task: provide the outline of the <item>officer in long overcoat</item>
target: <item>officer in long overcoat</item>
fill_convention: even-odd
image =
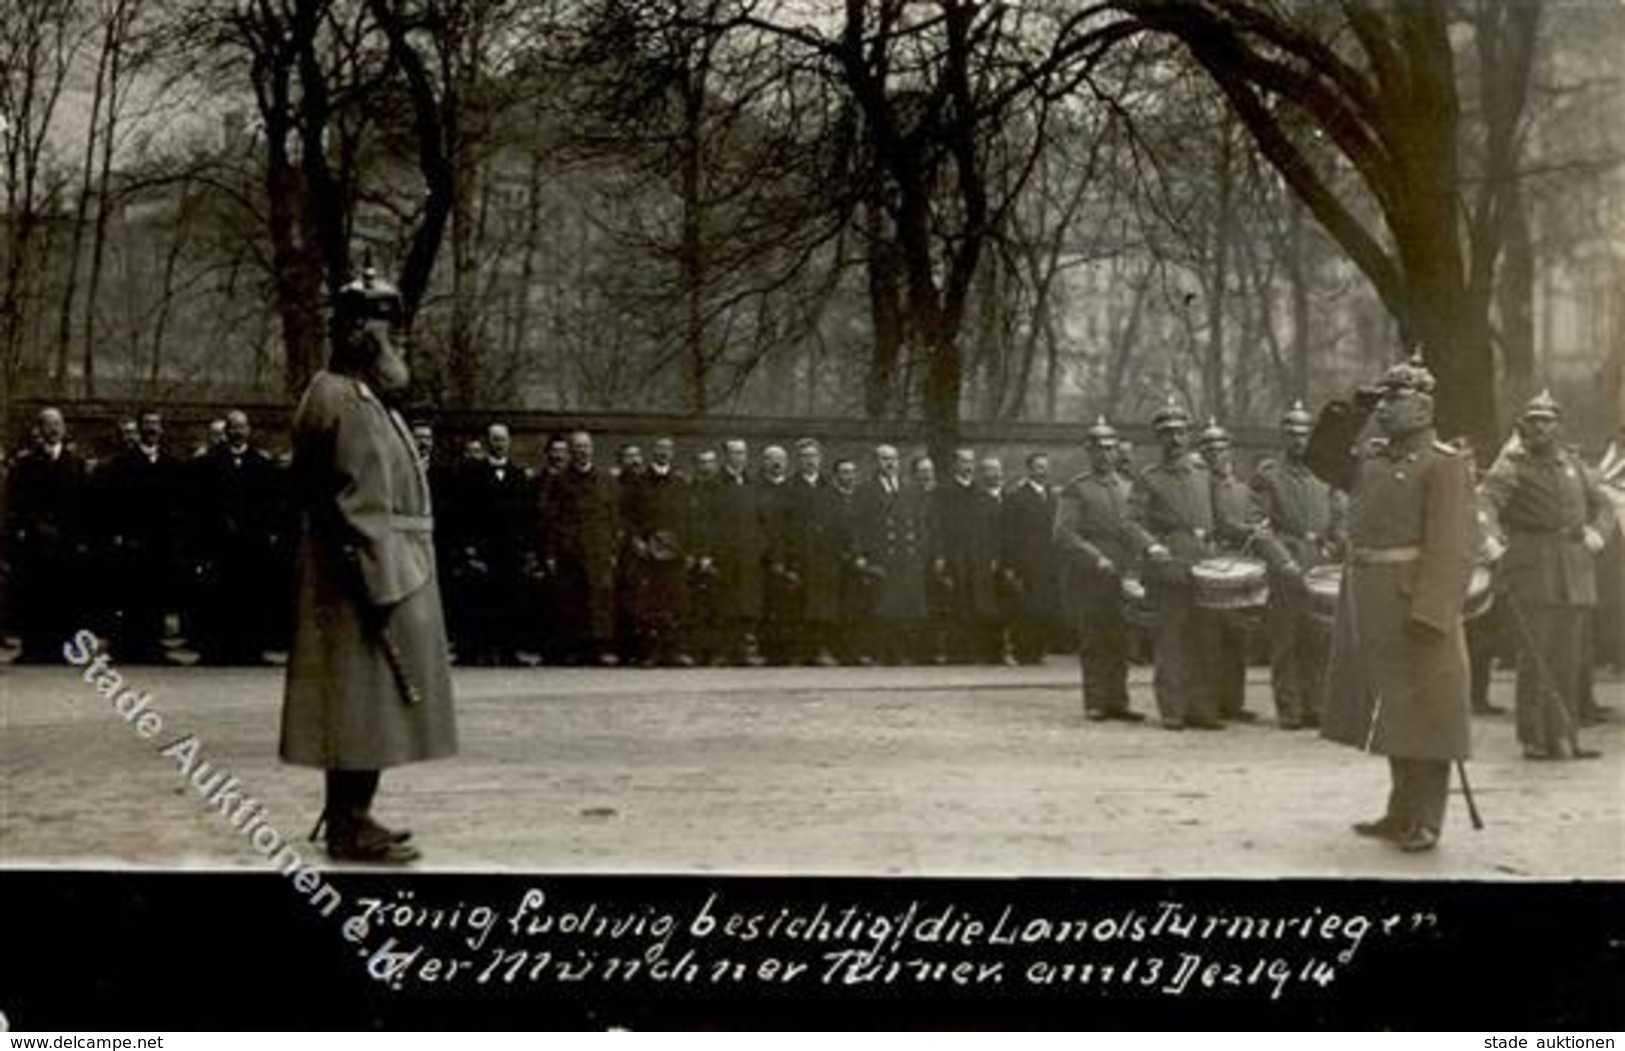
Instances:
[[[1505,550],[1497,565],[1497,582],[1518,654],[1516,702],[1518,736],[1527,759],[1590,758],[1598,753],[1578,745],[1587,620],[1597,601],[1595,561],[1614,525],[1613,510],[1581,460],[1560,445],[1560,407],[1545,391],[1527,404],[1519,420],[1520,447],[1508,450],[1486,474],[1479,488],[1484,518],[1495,547]]]
[[[334,859],[398,863],[418,857],[405,831],[392,831],[372,819],[371,806],[382,768],[452,755],[457,745],[447,648],[432,536],[433,520],[427,479],[403,419],[382,399],[410,382],[408,364],[389,336],[399,312],[399,295],[370,273],[343,289],[335,305],[335,347],[327,368],[312,379],[294,416],[293,493],[299,516],[295,623],[286,677],[280,746],[282,760],[326,771],[325,829],[327,850]]]
[[[1055,530],[1056,544],[1065,562],[1068,602],[1077,626],[1086,713],[1091,720],[1143,721],[1143,716],[1129,710],[1127,628],[1122,609],[1122,577],[1133,557],[1127,530],[1131,483],[1116,470],[1118,432],[1102,417],[1087,432],[1088,469],[1070,480],[1060,493]]]
[[[1389,758],[1392,790],[1383,817],[1354,825],[1358,834],[1392,841],[1408,852],[1436,847],[1445,814],[1451,762],[1469,756],[1469,678],[1462,610],[1481,540],[1469,459],[1455,447],[1438,441],[1432,425],[1434,376],[1415,358],[1389,369],[1382,381],[1374,416],[1385,438],[1350,445],[1349,430],[1325,412],[1311,437],[1309,460],[1328,482],[1350,483],[1348,528],[1350,545],[1334,631],[1321,733],[1325,738]]]
[[[1281,458],[1260,462],[1250,482],[1269,528],[1260,538],[1259,549],[1269,568],[1269,589],[1265,620],[1270,649],[1271,677],[1279,727],[1290,730],[1319,725],[1327,648],[1326,634],[1310,618],[1303,574],[1340,554],[1344,538],[1344,496],[1313,474],[1303,460],[1314,419],[1299,401],[1281,419],[1283,446]]]

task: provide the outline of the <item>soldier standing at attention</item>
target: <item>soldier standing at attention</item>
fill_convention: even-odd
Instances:
[[[1145,559],[1144,580],[1155,611],[1156,625],[1153,640],[1154,692],[1165,729],[1223,729],[1216,702],[1214,621],[1195,605],[1191,567],[1212,553],[1213,505],[1209,472],[1188,450],[1190,420],[1184,409],[1171,399],[1153,418],[1152,425],[1162,445],[1162,458],[1141,473],[1131,498],[1130,529],[1137,550]]]
[[[404,389],[411,379],[408,365],[390,335],[401,314],[398,293],[369,274],[342,289],[335,307],[334,349],[327,368],[314,376],[296,412],[293,428],[293,485],[299,516],[296,617],[285,687],[280,750],[283,761],[325,770],[326,798],[318,829],[325,827],[327,852],[335,859],[400,864],[420,856],[405,831],[392,831],[372,819],[371,806],[382,768],[454,754],[456,739],[446,641],[434,554],[429,484],[404,421],[381,398]]]
[[[1208,469],[1213,502],[1214,541],[1219,550],[1235,554],[1243,553],[1257,534],[1260,522],[1251,488],[1239,478],[1235,468],[1231,434],[1211,418],[1199,437],[1200,455]],[[1253,722],[1257,716],[1245,709],[1245,684],[1249,638],[1236,622],[1217,612],[1203,610],[1198,612],[1212,621],[1210,630],[1215,641],[1214,651],[1217,701],[1220,717],[1226,721]]]
[[[1526,759],[1591,758],[1599,753],[1578,746],[1582,677],[1586,675],[1584,642],[1590,613],[1597,601],[1595,562],[1613,525],[1613,509],[1579,459],[1560,445],[1560,407],[1545,391],[1527,404],[1517,425],[1522,448],[1507,451],[1486,474],[1479,488],[1482,507],[1498,565],[1500,591],[1507,606],[1506,619],[1518,646],[1516,712],[1518,736]]]
[[[1311,473],[1303,458],[1313,420],[1299,401],[1282,417],[1283,449],[1281,459],[1261,462],[1251,482],[1270,531],[1261,538],[1260,551],[1270,569],[1269,595],[1266,615],[1272,682],[1279,726],[1287,730],[1318,726],[1327,650],[1325,634],[1310,619],[1303,573],[1339,555],[1343,538],[1344,497]]]
[[[1067,561],[1066,573],[1070,600],[1077,624],[1086,713],[1090,720],[1143,721],[1143,715],[1130,711],[1127,681],[1127,627],[1123,617],[1121,577],[1131,558],[1127,527],[1131,482],[1117,471],[1117,432],[1101,417],[1087,432],[1089,469],[1073,478],[1061,491],[1055,529],[1056,546]]]
[[[1374,413],[1385,438],[1358,449],[1352,439],[1360,424],[1358,411],[1324,412],[1310,440],[1308,460],[1327,482],[1349,486],[1349,555],[1335,624],[1321,733],[1327,739],[1388,757],[1391,785],[1387,808],[1382,817],[1353,825],[1358,835],[1389,840],[1408,853],[1436,847],[1446,808],[1451,763],[1469,755],[1469,676],[1462,613],[1480,537],[1469,459],[1453,446],[1437,441],[1433,425],[1433,375],[1415,358],[1387,370]]]

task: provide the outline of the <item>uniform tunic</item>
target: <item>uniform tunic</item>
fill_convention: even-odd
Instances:
[[[312,380],[294,418],[293,486],[301,523],[297,555],[296,613],[285,687],[280,754],[286,762],[330,769],[371,770],[454,754],[456,737],[447,649],[433,547],[428,484],[403,421],[357,379],[323,371]],[[395,678],[373,619],[383,620],[419,699],[409,704]]]
[[[1144,469],[1131,496],[1130,531],[1140,552],[1159,542],[1170,552],[1167,560],[1146,562],[1144,576],[1157,620],[1154,635],[1154,687],[1160,714],[1169,725],[1181,725],[1188,717],[1197,724],[1217,720],[1215,621],[1195,606],[1191,576],[1192,565],[1212,554],[1213,504],[1209,471],[1189,455],[1170,462],[1165,460]]]
[[[1238,612],[1207,612],[1213,623],[1215,679],[1219,711],[1226,717],[1237,717],[1244,709],[1246,672],[1251,620]],[[1211,477],[1215,543],[1220,551],[1231,554],[1252,554],[1257,546],[1254,542],[1261,515],[1254,491],[1232,471],[1226,474],[1213,473]]]
[[[1464,759],[1469,753],[1469,681],[1462,611],[1480,538],[1468,458],[1452,447],[1435,442],[1429,430],[1405,444],[1367,450],[1358,462],[1349,508],[1349,556],[1333,636],[1321,735],[1331,740],[1394,758],[1438,760]]]
[[[1087,472],[1074,477],[1059,493],[1055,530],[1056,545],[1063,558],[1068,606],[1078,630],[1086,708],[1096,712],[1122,711],[1128,707],[1127,676],[1127,626],[1123,617],[1121,575],[1132,559],[1131,542],[1127,531],[1131,484],[1113,469],[1100,472]],[[1101,560],[1110,561],[1112,569],[1100,569]]]
[[[1266,628],[1269,640],[1272,686],[1278,715],[1285,724],[1319,721],[1328,639],[1310,617],[1302,573],[1325,562],[1342,542],[1344,499],[1300,461],[1286,460],[1261,462],[1252,480],[1260,510],[1270,527],[1258,546],[1270,570]]]
[[[1612,507],[1578,458],[1560,449],[1543,456],[1524,450],[1504,455],[1484,477],[1479,494],[1490,531],[1506,538],[1507,551],[1497,567],[1498,585],[1504,595],[1513,638],[1518,647],[1517,717],[1519,740],[1527,746],[1553,752],[1577,730],[1585,668],[1585,636],[1588,614],[1597,602],[1595,558],[1583,543],[1583,531],[1588,527],[1605,538],[1614,527]]]

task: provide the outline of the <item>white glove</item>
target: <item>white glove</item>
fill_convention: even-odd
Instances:
[[[1594,528],[1587,526],[1583,532],[1583,541],[1587,551],[1593,555],[1599,554],[1605,546],[1605,538]]]
[[[1505,555],[1507,548],[1505,543],[1498,537],[1491,535],[1486,535],[1483,545],[1483,553],[1484,561],[1491,563],[1497,562]]]

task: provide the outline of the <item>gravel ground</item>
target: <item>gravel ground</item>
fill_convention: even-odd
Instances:
[[[1383,761],[1273,726],[1266,669],[1252,669],[1247,702],[1261,722],[1212,733],[1083,721],[1074,664],[1055,658],[1041,668],[666,670],[458,670],[455,676],[463,747],[458,758],[387,772],[376,812],[387,823],[412,825],[430,870],[813,874],[1473,878],[1625,877],[1625,721],[1584,731],[1605,757],[1591,762],[1533,763],[1520,758],[1509,715],[1476,718],[1472,787],[1489,827],[1474,833],[1457,794],[1440,850],[1414,857],[1351,835],[1348,822],[1380,813],[1388,784]],[[203,758],[235,776],[283,835],[302,837],[319,805],[319,776],[276,762],[280,669],[122,668],[164,721],[157,737],[144,740],[72,668],[0,668],[0,865],[9,866],[261,867],[266,863],[184,781],[158,747],[191,732]],[[1599,683],[1599,699],[1625,714],[1625,685],[1615,678]],[[1147,670],[1135,670],[1134,707],[1152,711]],[[1511,679],[1501,675],[1491,698],[1510,707]]]

